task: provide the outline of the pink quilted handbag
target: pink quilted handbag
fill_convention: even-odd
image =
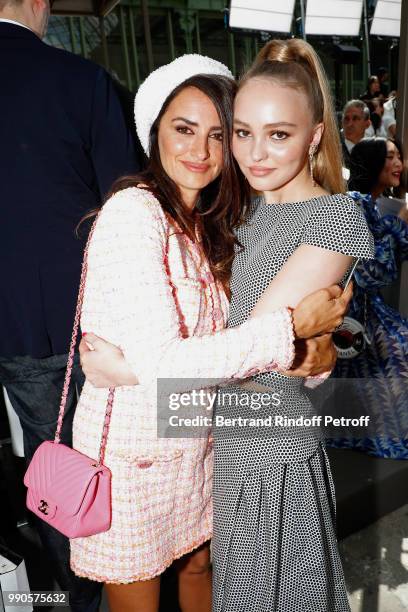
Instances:
[[[111,523],[111,472],[103,463],[115,390],[110,387],[107,404],[98,460],[91,458],[60,443],[60,437],[70,382],[84,294],[89,244],[95,227],[95,221],[88,238],[83,261],[80,285],[73,331],[72,335],[56,433],[53,441],[45,441],[37,449],[25,474],[24,483],[28,489],[27,494],[27,506],[32,512],[65,535],[71,538],[88,536],[109,530]]]

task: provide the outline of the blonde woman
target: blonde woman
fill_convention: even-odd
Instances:
[[[329,284],[342,282],[355,258],[372,258],[373,252],[372,239],[362,213],[352,200],[345,195],[341,171],[340,143],[334,119],[328,85],[318,58],[312,47],[302,40],[272,41],[264,47],[254,65],[240,81],[234,107],[233,154],[251,187],[262,195],[253,201],[247,220],[237,229],[237,237],[244,248],[236,252],[231,275],[232,296],[227,327],[236,328],[251,316],[264,314],[266,307],[296,306],[303,297]],[[278,425],[269,429],[215,428],[214,516],[214,612],[260,611],[289,612],[350,612],[334,528],[335,504],[329,463],[318,431],[307,427],[307,419],[314,416],[312,406],[304,392],[304,378],[289,377],[275,371],[258,374],[241,385],[224,388],[228,401],[220,397],[218,414],[227,418],[250,414],[251,401],[263,393],[279,402],[256,411],[256,417],[280,415],[292,419],[301,426],[288,429]],[[228,402],[233,393],[236,398],[235,404]]]

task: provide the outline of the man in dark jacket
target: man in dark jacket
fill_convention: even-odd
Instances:
[[[370,112],[365,102],[358,100],[350,100],[345,106],[343,110],[342,123],[342,130],[340,134],[343,154],[343,163],[346,168],[350,168],[351,160],[351,152],[355,144],[364,138],[365,130],[371,125],[370,116]]]
[[[115,180],[122,175],[137,172],[138,163],[133,143],[114,84],[104,69],[82,58],[46,45],[41,40],[46,30],[50,9],[49,0],[0,0],[0,259],[1,265],[0,302],[0,384],[4,385],[23,426],[25,455],[28,462],[40,443],[54,436],[79,283],[81,265],[89,224],[82,224],[77,238],[75,229],[86,213],[100,206]],[[80,612],[98,610],[101,585],[74,576],[69,567],[68,539],[38,520],[38,527],[44,546],[53,559],[56,577],[62,589],[70,591],[71,608]],[[62,441],[71,445],[72,422],[76,401],[76,392],[83,381],[77,360],[73,374],[74,381],[68,399]]]

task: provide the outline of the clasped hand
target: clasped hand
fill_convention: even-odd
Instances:
[[[353,294],[353,287],[351,282],[344,292],[338,285],[317,291],[303,299],[293,312],[294,329],[296,338],[295,343],[295,360],[290,370],[281,372],[287,376],[297,376],[301,377],[314,376],[329,372],[334,368],[337,357],[337,352],[332,340],[332,333],[343,321]]]

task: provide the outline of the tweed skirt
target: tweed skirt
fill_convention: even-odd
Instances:
[[[151,414],[154,423],[156,407],[152,404],[150,412],[148,406],[137,404],[144,397],[134,388],[118,388],[116,392],[105,460],[112,473],[112,524],[109,531],[88,537],[71,539],[71,566],[76,575],[98,581],[112,583],[126,583],[150,579],[160,574],[176,559],[190,552],[212,537],[212,489],[213,455],[212,443],[206,438],[192,439],[149,439],[146,427],[146,414]],[[74,448],[91,457],[97,457],[103,422],[106,390],[93,388],[86,383],[76,411],[74,426]],[[142,423],[146,436],[140,438]]]

